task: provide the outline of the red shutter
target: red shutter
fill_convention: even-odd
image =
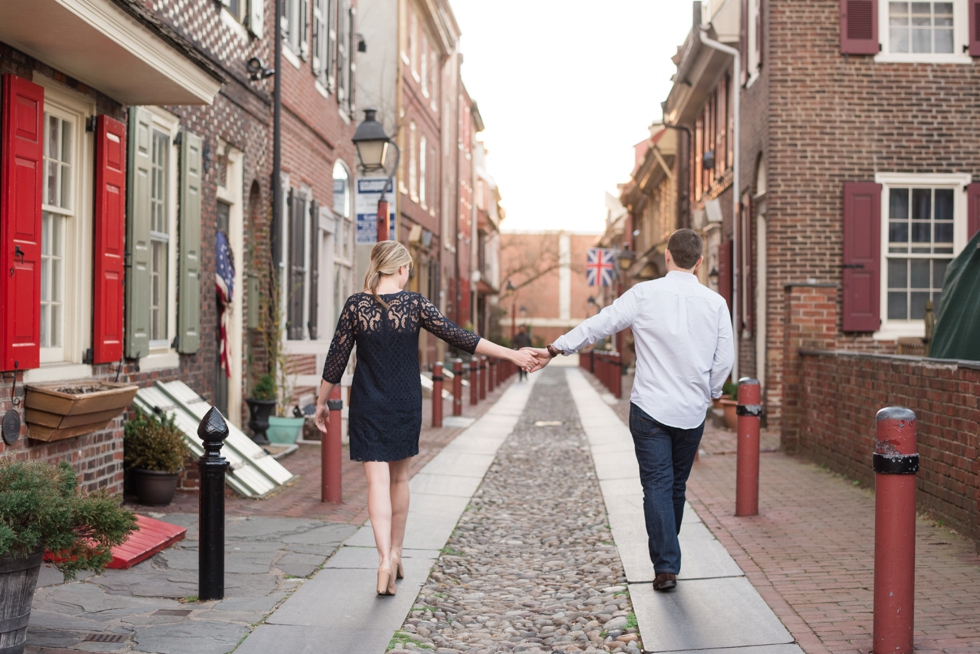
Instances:
[[[733,240],[729,239],[722,242],[718,251],[718,292],[727,302],[730,313],[732,310],[732,268]]]
[[[470,285],[470,280],[463,278],[460,280],[461,292],[461,306],[460,317],[462,321],[461,326],[472,322],[471,310]]]
[[[968,208],[968,219],[967,223],[968,235],[968,239],[972,238],[977,232],[980,232],[980,183],[974,183],[967,186]]]
[[[0,316],[4,316],[0,330],[0,369],[6,370],[35,368],[39,366],[40,350],[40,302],[41,216],[43,173],[43,88],[19,77],[9,74],[3,76],[2,117],[2,132],[0,136],[0,271]]]
[[[969,46],[968,50],[970,55],[976,57],[980,56],[980,0],[969,0]]]
[[[876,183],[864,182],[848,182],[844,184],[843,215],[843,332],[873,332],[880,328],[880,297],[881,291],[880,270],[881,198],[882,186]]]
[[[880,49],[878,37],[878,0],[840,0],[840,49],[842,54],[874,55],[878,53]]]
[[[96,161],[94,286],[93,363],[102,363],[119,360],[123,353],[124,261],[126,149],[126,125],[102,114],[97,120],[96,143]]]

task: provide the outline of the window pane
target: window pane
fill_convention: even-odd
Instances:
[[[59,159],[60,149],[59,119],[55,116],[49,115],[47,119],[45,136],[48,145],[47,152],[47,157],[53,159]]]
[[[893,220],[907,220],[909,213],[909,189],[899,188],[890,189],[889,196],[889,218]]]
[[[935,53],[954,53],[953,41],[954,41],[952,29],[944,29],[940,28],[935,30]]]
[[[936,244],[952,243],[954,227],[952,222],[937,222],[935,225],[934,240]]]
[[[59,204],[58,199],[58,191],[59,187],[58,180],[58,173],[59,167],[56,161],[48,160],[46,164],[46,183],[44,193],[44,203],[57,206]]]
[[[912,214],[911,216],[913,220],[929,220],[932,216],[931,207],[932,193],[932,189],[920,189],[912,189]]]
[[[911,282],[910,287],[916,289],[927,289],[931,287],[930,283],[931,261],[924,259],[913,259],[910,262],[911,275],[910,273]]]
[[[912,243],[930,243],[931,239],[931,224],[928,222],[920,221],[912,222]]]
[[[66,163],[70,163],[72,160],[72,123],[65,121],[61,121],[62,133],[62,144],[60,160]]]
[[[935,211],[934,218],[937,220],[948,220],[952,221],[954,218],[954,191],[951,189],[935,189]]]
[[[935,260],[933,263],[933,282],[934,288],[942,288],[944,282],[946,270],[949,262],[948,260]]]
[[[911,303],[910,319],[915,320],[922,320],[925,316],[925,306],[927,301],[931,299],[931,292],[913,292],[910,294],[911,298]]]
[[[889,2],[889,46],[891,52],[905,53],[909,52],[909,25],[908,2]]]
[[[898,223],[900,222],[889,222],[889,241],[893,243],[908,243],[908,223],[906,222]]]
[[[908,318],[907,301],[907,293],[903,291],[901,292],[888,292],[888,320],[903,320]]]
[[[903,289],[907,288],[907,259],[888,259],[888,289]]]

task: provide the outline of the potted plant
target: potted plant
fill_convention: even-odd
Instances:
[[[137,409],[135,418],[127,422],[124,427],[124,462],[131,475],[135,492],[141,505],[164,506],[171,502],[176,489],[179,474],[189,453],[189,449],[183,439],[183,434],[175,424],[172,416],[159,419]]]
[[[283,317],[281,309],[279,272],[274,266],[270,266],[269,273],[270,294],[268,298],[264,298],[264,311],[265,319],[260,329],[264,338],[266,349],[274,376],[272,384],[276,400],[275,404],[277,415],[268,417],[269,426],[266,435],[271,443],[292,444],[296,442],[302,430],[305,418],[288,417],[287,411],[292,403],[295,376],[289,375],[287,356],[283,349],[284,336],[283,331]]]
[[[84,493],[77,490],[77,473],[66,461],[56,465],[39,462],[7,462],[0,462],[0,596],[3,600],[4,614],[18,619],[0,621],[0,642],[4,643],[4,651],[23,651],[34,592],[40,567],[45,550],[55,553],[55,565],[70,581],[80,569],[99,572],[112,560],[111,548],[124,542],[136,527],[135,515],[119,506],[118,499],[102,491]]]
[[[737,430],[737,399],[738,385],[730,381],[726,381],[723,387],[723,395],[719,402],[724,412],[724,417],[726,425],[730,430]]]
[[[268,417],[269,426],[267,434],[270,442],[278,444],[293,444],[297,441],[305,423],[305,419],[300,412],[300,417],[295,417],[296,410],[292,415],[286,413],[291,407],[294,384],[294,379],[288,375],[286,361],[284,356],[280,356],[276,368],[278,375],[278,379],[275,385],[277,395],[276,410],[277,415]]]
[[[250,419],[248,424],[253,434],[252,438],[256,444],[263,445],[269,444],[266,432],[269,427],[269,418],[276,405],[276,386],[274,377],[270,374],[264,373],[252,388],[251,397],[246,400],[250,413]]]

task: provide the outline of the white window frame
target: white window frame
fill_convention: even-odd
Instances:
[[[748,78],[746,82],[746,88],[752,85],[760,75],[761,65],[758,45],[760,36],[758,32],[761,0],[748,0],[747,34],[746,55],[746,69],[748,73]]]
[[[419,47],[420,33],[418,20],[413,9],[409,6],[408,10],[409,14],[408,26],[409,46],[409,54],[411,70],[412,75],[416,82],[420,82],[419,65]]]
[[[427,98],[429,97],[429,85],[430,81],[429,74],[429,45],[427,36],[423,33],[420,39],[421,43],[420,64],[420,82],[422,95]]]
[[[179,181],[179,147],[176,143],[176,138],[180,131],[180,118],[159,106],[144,106],[151,116],[151,129],[163,132],[169,135],[171,147],[168,159],[168,223],[169,241],[167,287],[167,338],[149,342],[149,354],[139,359],[140,370],[150,370],[168,368],[175,368],[179,366],[179,355],[172,345],[177,332],[178,245],[177,237]]]
[[[241,412],[233,409],[242,405],[242,386],[234,380],[241,380],[243,374],[244,320],[242,296],[244,289],[244,180],[243,172],[244,153],[219,139],[217,149],[218,161],[223,154],[227,163],[224,187],[219,182],[216,186],[216,199],[229,205],[229,230],[227,235],[234,258],[235,269],[233,298],[229,310],[231,315],[230,330],[228,334],[230,355],[230,382],[228,386],[228,405],[226,414],[235,425],[241,428]]]
[[[245,24],[248,20],[251,13],[251,0],[240,0],[240,13],[243,15],[236,15],[229,7],[230,0],[221,0],[221,9],[220,16],[222,23],[232,31],[242,42],[247,43],[249,38],[247,29]]]
[[[95,114],[95,105],[67,92],[61,92],[55,87],[45,84],[35,76],[35,81],[45,86],[45,112],[72,124],[73,142],[71,216],[65,225],[63,266],[64,276],[62,311],[63,330],[61,347],[40,348],[40,364],[45,365],[62,366],[82,363],[85,349],[91,345],[92,277],[94,270],[92,257],[94,222],[92,189],[94,185],[94,139],[85,130],[85,119]],[[44,211],[51,209],[63,215],[64,210],[42,205]]]
[[[972,176],[968,173],[928,174],[877,173],[875,177],[875,182],[882,185],[881,196],[881,236],[879,269],[880,273],[880,296],[879,313],[881,320],[881,327],[872,337],[876,340],[884,340],[893,341],[900,337],[922,337],[924,333],[924,320],[887,320],[887,295],[888,291],[887,272],[889,233],[889,192],[892,187],[949,188],[954,190],[954,216],[953,259],[961,252],[967,243],[967,202],[965,187],[972,182]]]
[[[428,186],[428,171],[427,167],[428,153],[428,140],[424,134],[419,137],[419,170],[418,174],[419,180],[419,203],[423,209],[427,208]]]
[[[875,62],[886,63],[931,63],[972,64],[973,58],[963,48],[969,44],[968,0],[945,0],[953,3],[954,21],[954,41],[952,53],[891,53],[889,45],[889,0],[879,0],[879,27],[878,31],[881,50],[874,58]]]
[[[409,191],[411,199],[418,204],[419,201],[418,189],[417,150],[418,139],[417,134],[417,128],[414,120],[409,127],[409,169],[408,173],[409,181]]]
[[[311,249],[310,244],[309,211],[313,197],[312,188],[303,182],[299,187],[293,187],[285,189],[286,206],[284,210],[282,250],[282,265],[280,271],[281,287],[280,292],[283,311],[281,315],[283,334],[283,340],[288,343],[295,343],[309,340],[309,333],[306,327],[309,314],[309,288],[311,267],[310,262]],[[302,330],[302,336],[299,340],[290,338],[287,326],[289,315],[289,301],[286,289],[291,272],[289,263],[291,254],[292,222],[290,213],[289,190],[298,195],[302,199],[304,218],[302,222],[304,227],[303,277],[304,281],[303,306],[301,318]]]

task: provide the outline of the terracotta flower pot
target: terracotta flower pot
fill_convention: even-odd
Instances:
[[[729,399],[722,399],[721,403],[724,410],[724,416],[727,428],[733,431],[737,430],[737,412],[736,414],[737,401]]]
[[[172,473],[133,468],[131,472],[134,484],[134,489],[140,504],[151,506],[165,506],[170,504],[176,491],[179,473]]]

